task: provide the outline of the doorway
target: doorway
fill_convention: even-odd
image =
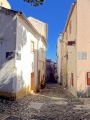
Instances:
[[[31,73],[31,90],[34,90],[34,73],[35,72]]]
[[[40,69],[38,72],[38,85],[40,85]]]

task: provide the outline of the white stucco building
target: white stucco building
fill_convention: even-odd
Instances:
[[[38,79],[37,81],[38,75],[38,56],[39,42],[44,40],[43,36],[39,33],[26,17],[24,16],[22,12],[18,12],[13,10],[7,9],[3,7],[0,7],[0,95],[2,95],[6,97],[13,97],[14,99],[18,99],[23,96],[26,95],[32,91],[35,91],[38,85]],[[45,44],[46,46],[46,41]],[[43,57],[44,59],[44,56]]]
[[[61,55],[61,43],[62,45],[61,39],[62,39],[60,34],[59,34],[56,47],[57,49],[56,58],[57,64],[57,68],[58,80],[59,85],[61,82],[61,58],[62,60]]]
[[[45,68],[46,64],[45,66],[46,62],[45,58],[46,56],[46,50],[47,40],[46,42],[48,35],[47,31],[48,33],[48,25],[45,23],[32,17],[28,17],[28,19],[39,33],[42,37],[41,38],[40,40],[39,38],[38,47],[38,83],[39,85],[42,79],[44,82],[45,78]]]

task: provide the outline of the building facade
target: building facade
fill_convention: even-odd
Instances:
[[[48,25],[46,23],[42,22],[41,21],[36,19],[32,17],[29,17],[28,19],[39,33],[39,34],[43,36],[39,39],[38,46],[38,85],[42,82],[40,81],[45,81],[45,67],[46,63],[45,59],[46,55],[46,51],[47,41],[46,42],[48,35],[47,31],[48,33]]]
[[[90,97],[90,81],[89,77],[90,73],[89,74],[90,70],[90,55],[89,42],[90,36],[89,32],[90,26],[90,14],[89,16],[90,10],[90,1],[88,0],[76,0],[76,2],[72,4],[68,17],[66,23],[65,28],[63,34],[63,38],[65,38],[64,42],[62,43],[64,47],[65,45],[66,47],[66,49],[65,50],[62,46],[62,55],[63,57],[66,53],[65,61],[65,63],[63,59],[62,62],[62,66],[66,65],[66,70],[63,70],[61,71],[63,72],[65,71],[65,74],[63,74],[63,78],[64,76],[66,77],[62,79],[64,83],[66,80],[66,83],[70,92],[77,97]],[[64,69],[65,67],[63,68]]]
[[[62,41],[61,43],[62,38],[62,34],[60,33],[58,37],[57,43],[56,46],[57,51],[56,55],[57,69],[58,81],[57,79],[58,84],[61,84],[61,58],[62,60],[61,53],[61,47]]]
[[[15,99],[18,99],[30,93],[31,92],[36,91],[38,84],[38,61],[39,41],[42,40],[43,42],[43,37],[35,28],[30,22],[23,14],[22,12],[18,12],[13,10],[11,10],[1,7],[0,12],[0,53],[0,96],[3,96]],[[45,44],[46,46],[46,41]]]

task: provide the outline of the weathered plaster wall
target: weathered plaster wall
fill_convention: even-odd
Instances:
[[[43,74],[45,77],[45,64],[46,50],[46,44],[44,42],[43,38],[40,38],[38,44],[38,70],[40,70],[40,80],[41,82],[41,78],[43,77]],[[45,37],[45,39],[47,39],[48,31],[48,29],[47,24],[36,19],[31,17],[28,18],[28,19],[35,28],[39,33],[41,36]]]
[[[15,64],[14,65],[15,61],[15,58],[11,59],[12,60],[7,60],[6,57],[6,52],[15,52],[16,46],[16,18],[14,14],[15,13],[12,13],[6,14],[7,10],[4,10],[4,13],[1,8],[0,13],[0,91],[7,92],[16,92],[16,73],[13,68],[14,68]],[[3,39],[2,41],[1,43],[1,39]]]
[[[39,33],[47,39],[48,33],[48,25],[47,24],[36,19],[35,18],[29,17],[28,19]]]
[[[61,81],[60,77],[61,69],[61,43],[58,37],[57,46],[57,71],[59,79],[58,77],[58,83],[62,82]]]
[[[38,46],[38,70],[40,70],[40,80],[41,82],[41,78],[43,77],[43,74],[45,77],[45,61],[46,53],[45,49],[46,47],[42,40],[40,38]]]
[[[76,45],[74,46],[67,46],[68,55],[67,66],[67,71],[68,83],[68,87],[71,93],[75,95],[76,96],[77,96],[77,92],[76,91],[77,87],[77,83],[76,82],[77,78],[76,75],[77,77],[76,70],[77,66],[76,55]],[[76,35],[77,37],[76,28],[77,24],[76,17],[76,5],[75,5],[70,18],[68,23],[67,30],[67,35],[68,33],[67,37],[68,35],[67,40],[70,41],[74,41],[75,39],[77,45],[77,40]],[[71,82],[71,73],[73,73],[73,80],[74,84],[72,87]],[[69,31],[69,23],[71,20],[71,34]]]
[[[66,47],[67,47],[65,42],[64,42],[66,39],[66,31],[63,35],[63,39],[62,37],[63,42],[61,42],[62,46],[62,59],[61,57],[62,61],[62,76],[61,83],[64,87],[65,86],[67,85],[66,78],[67,71],[66,70],[66,66],[67,62],[66,64],[67,60],[66,62],[66,57],[65,57],[67,52]]]
[[[29,86],[31,86],[31,73],[34,72],[34,86],[38,85],[37,84],[37,40],[34,36],[30,31],[31,31],[31,28],[28,27],[27,24],[24,23],[22,19],[18,18],[17,21],[17,38],[16,51],[21,54],[21,60],[16,60],[16,66],[18,71],[17,72],[17,91],[19,91]],[[31,53],[31,42],[32,40],[35,44],[35,48],[34,53]],[[33,64],[33,70],[32,67],[32,62]]]
[[[86,52],[87,54],[87,58],[84,60],[79,60],[77,56],[77,88],[79,96],[86,96],[86,95],[87,90],[90,97],[90,89],[88,92],[88,87],[90,87],[90,86],[87,86],[86,73],[87,72],[89,71],[90,73],[90,0],[77,0],[77,55],[78,57],[78,52]]]

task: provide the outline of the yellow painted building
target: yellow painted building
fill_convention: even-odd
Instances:
[[[63,69],[62,71],[63,79],[63,84],[66,80],[67,82],[68,89],[74,96],[79,97],[90,97],[90,31],[89,33],[90,29],[90,1],[88,0],[76,0],[71,6],[71,7],[66,23],[63,36],[63,42],[65,38],[68,44],[66,48],[64,45],[66,44],[64,44],[65,42],[62,43],[62,65]],[[68,57],[67,62],[63,57],[66,53],[65,53],[67,50],[67,55]],[[66,31],[66,38],[64,36]],[[67,80],[66,77],[66,72],[67,74]]]

